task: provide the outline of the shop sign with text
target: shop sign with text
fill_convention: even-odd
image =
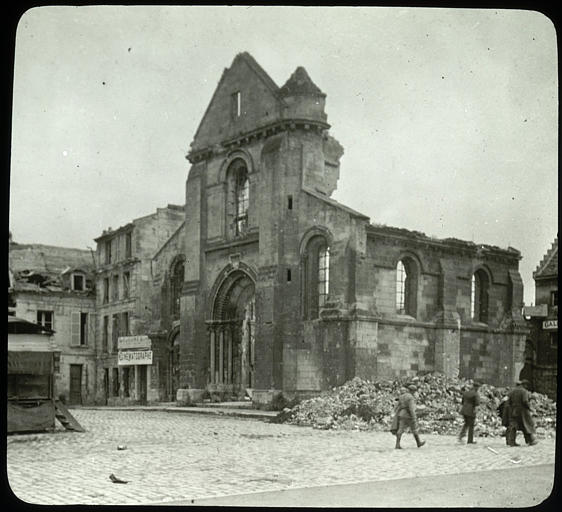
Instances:
[[[118,351],[118,365],[122,366],[127,365],[151,365],[153,358],[153,353],[151,350],[135,351],[130,351]]]
[[[129,349],[151,349],[151,341],[149,337],[145,335],[136,335],[134,336],[124,336],[118,337],[118,350]]]
[[[557,319],[552,319],[554,320],[547,320],[543,321],[543,330],[557,330]]]

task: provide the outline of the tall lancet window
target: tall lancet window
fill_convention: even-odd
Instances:
[[[249,193],[249,183],[247,169],[244,167],[238,169],[235,179],[236,179],[236,185],[235,189],[236,199],[236,233],[240,234],[244,233],[247,227],[248,221]]]
[[[488,298],[489,280],[486,272],[482,270],[478,270],[472,275],[471,282],[471,318],[477,322],[487,323],[488,319]]]
[[[314,236],[308,242],[302,258],[302,294],[303,314],[306,319],[315,319],[319,317],[320,308],[324,307],[327,301],[330,290],[330,249],[324,236]]]
[[[319,307],[323,307],[326,303],[329,292],[329,275],[330,253],[328,245],[324,245],[319,248],[318,257],[318,297]]]
[[[418,267],[412,257],[405,257],[398,261],[396,268],[396,312],[401,315],[408,315],[416,318],[417,308],[418,272]]]

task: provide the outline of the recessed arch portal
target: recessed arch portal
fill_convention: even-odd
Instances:
[[[235,269],[222,277],[222,281],[216,287],[217,291],[212,302],[212,319],[208,321],[209,339],[209,384],[218,386],[238,394],[242,394],[246,388],[252,388],[254,384],[255,362],[255,282],[249,274],[239,269]]]

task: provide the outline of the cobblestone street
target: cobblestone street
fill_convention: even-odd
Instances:
[[[388,433],[375,433],[313,430],[312,428],[273,424],[258,420],[173,412],[73,409],[72,413],[85,429],[85,433],[62,432],[9,436],[7,442],[7,470],[10,486],[17,497],[26,502],[38,504],[147,504],[293,488],[449,474],[555,463],[555,439],[544,439],[535,447],[506,448],[504,439],[479,439],[477,445],[458,445],[453,436],[423,436],[428,445],[417,450],[413,437],[407,433],[403,438],[403,450],[394,450],[394,437]],[[125,485],[112,483],[109,478],[111,473],[129,482]],[[515,464],[509,459],[516,457],[521,461]]]

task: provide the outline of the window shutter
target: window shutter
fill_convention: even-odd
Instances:
[[[71,314],[71,345],[80,345],[80,312],[73,311]]]

